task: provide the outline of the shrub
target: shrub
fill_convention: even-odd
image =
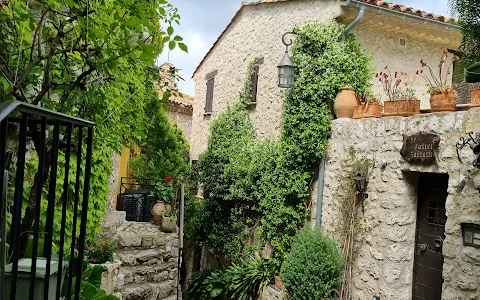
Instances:
[[[282,267],[281,275],[284,285],[292,299],[321,299],[334,297],[338,287],[342,280],[341,274],[342,264],[342,259],[336,243],[324,233],[318,229],[304,228],[298,232],[293,241],[291,250]]]
[[[105,242],[98,241],[94,241],[88,248],[85,253],[87,259],[89,263],[94,264],[103,264],[107,262],[107,261],[113,263],[113,253],[115,249],[113,243],[109,241]]]
[[[242,260],[233,264],[229,267],[224,269],[219,269],[212,272],[208,271],[194,273],[189,281],[188,288],[189,299],[197,300],[210,299],[226,299],[249,300],[257,299],[259,294],[263,289],[273,278],[274,273],[270,273],[272,260],[267,260],[260,258],[251,258],[246,260]]]

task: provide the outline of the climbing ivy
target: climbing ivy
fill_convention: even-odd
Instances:
[[[252,122],[249,115],[249,104],[251,100],[251,71],[257,62],[253,61],[247,71],[245,83],[237,102],[220,115],[211,125],[207,150],[199,159],[199,172],[206,200],[199,231],[202,243],[209,251],[230,261],[235,261],[242,256],[261,250],[268,243],[273,247],[277,270],[289,248],[293,237],[298,229],[302,227],[308,214],[308,201],[311,194],[311,186],[320,157],[326,153],[326,141],[332,118],[330,107],[338,89],[346,86],[356,88],[361,94],[366,88],[371,75],[371,56],[361,48],[351,35],[343,42],[339,42],[344,26],[332,21],[324,24],[313,24],[294,29],[298,34],[292,52],[292,59],[297,67],[294,87],[287,92],[283,110],[281,135],[279,139],[257,140]]]

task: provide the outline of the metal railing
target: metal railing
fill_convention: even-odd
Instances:
[[[91,173],[93,135],[94,123],[18,101],[7,101],[0,104],[0,169],[1,195],[0,208],[1,247],[0,252],[0,299],[10,300],[39,299],[80,299],[82,270],[82,263],[84,259],[89,189]],[[39,159],[31,189],[24,192],[24,186],[27,159],[35,152]],[[16,161],[15,172],[13,197],[9,197],[8,178],[10,160]],[[6,137],[13,129],[18,145],[15,154],[7,150],[7,143],[11,143],[12,139]],[[57,200],[56,191],[60,188],[57,184],[60,168],[64,168],[62,196]],[[54,229],[55,210],[61,211],[60,216],[60,231]],[[69,169],[72,155],[76,156],[75,171]],[[73,190],[68,186],[72,173],[76,176]],[[25,259],[26,246],[31,243],[31,257]],[[71,228],[71,243],[67,245],[66,228]],[[65,161],[61,165],[58,160],[60,152],[64,152]],[[46,207],[42,207],[42,193],[47,202]],[[67,218],[67,210],[73,210],[73,217]],[[52,248],[55,236],[57,244],[55,254]],[[40,233],[44,236],[43,247],[39,241]],[[11,217],[10,225],[6,220]],[[37,255],[43,252],[42,257]],[[67,287],[62,291],[63,286]]]

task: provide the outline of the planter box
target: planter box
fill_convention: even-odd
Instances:
[[[381,104],[371,103],[367,103],[367,104],[356,106],[354,108],[353,115],[352,119],[371,118],[378,118],[382,117],[382,113],[383,107]]]
[[[420,100],[415,100],[402,100],[388,101],[384,101],[384,111],[383,116],[412,116],[420,113]]]
[[[432,94],[430,99],[431,111],[433,112],[452,111],[456,111],[456,95],[455,91],[448,91],[446,92],[438,92],[434,94]]]
[[[175,233],[177,232],[177,228],[176,219],[170,219],[170,217],[166,217],[162,216],[161,229],[162,232],[171,233]]]
[[[50,274],[46,275],[46,259],[38,258],[36,262],[37,266],[36,265],[35,287],[33,299],[38,300],[44,300],[44,296],[45,277],[49,275],[49,281],[48,298],[46,300],[54,300],[56,297],[56,292],[58,273],[57,274],[59,262],[52,260],[50,263]],[[26,258],[18,260],[18,268],[16,290],[16,299],[29,299],[30,285],[30,275],[32,263],[32,259]],[[5,269],[6,273],[5,280],[6,291],[3,291],[5,299],[10,299],[11,272],[12,268],[12,264],[8,264]],[[68,262],[63,262],[62,267],[62,273],[61,284],[63,287],[63,282],[67,265],[68,267]]]
[[[471,106],[474,107],[480,107],[480,88],[473,88],[475,89],[471,89]]]

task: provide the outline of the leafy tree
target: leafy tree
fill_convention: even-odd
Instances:
[[[161,104],[155,97],[148,105],[146,114],[149,121],[146,127],[146,137],[138,142],[142,153],[137,155],[132,162],[132,169],[135,177],[141,178],[158,179],[160,180],[168,176],[176,179],[187,171],[189,160],[189,145],[181,129],[176,123],[170,124]]]
[[[158,75],[158,69],[154,65],[155,59],[167,45],[170,50],[178,45],[182,50],[188,51],[180,36],[174,36],[173,23],[179,23],[180,16],[175,8],[165,0],[124,0],[100,1],[78,0],[52,1],[30,0],[8,0],[0,2],[0,100],[18,100],[94,121],[96,124],[90,197],[88,232],[93,235],[98,229],[98,224],[103,214],[107,197],[111,151],[119,149],[125,142],[124,137],[142,139],[149,121],[145,113],[153,97],[158,97],[151,83]],[[48,176],[51,159],[46,159],[42,170],[34,175],[21,228],[22,232],[31,230],[35,205],[35,190],[39,178]],[[47,143],[46,157],[51,158],[51,143]],[[22,246],[24,249],[28,235],[22,235]],[[61,195],[61,186],[56,193]],[[68,187],[73,189],[73,183]]]
[[[462,29],[463,36],[462,49],[464,53],[464,58],[470,63],[480,60],[480,0],[449,0],[450,9],[453,15],[458,18]]]

